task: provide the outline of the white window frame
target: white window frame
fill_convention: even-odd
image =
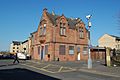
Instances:
[[[88,47],[84,46],[83,49],[83,54],[87,54],[88,52]],[[86,49],[85,50],[85,48],[86,48]]]
[[[70,55],[74,55],[74,46],[69,46],[69,53]],[[70,50],[70,47],[73,47],[73,50]]]

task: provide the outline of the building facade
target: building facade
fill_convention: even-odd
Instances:
[[[18,41],[12,41],[12,43],[10,45],[10,53],[13,54],[18,53],[16,52],[21,52],[22,47],[21,46],[22,42]]]
[[[32,33],[31,34],[31,55],[33,59],[48,61],[54,61],[52,60],[63,61],[70,61],[83,60],[87,60],[88,58],[88,32],[83,21],[79,18],[75,19],[68,18],[62,14],[61,16],[56,14],[47,12],[47,8],[43,9],[42,18],[41,16],[40,22],[38,26],[38,30]]]
[[[114,49],[115,48],[116,49],[120,49],[120,37],[112,35],[106,34],[105,34],[101,37],[100,37],[98,41],[99,47],[111,47],[109,48]]]
[[[26,41],[22,42],[22,51],[20,52],[27,53],[28,53],[29,49],[28,40],[24,40]]]
[[[30,54],[30,51],[31,47],[30,49],[31,45],[31,38],[28,38],[28,39],[22,42],[23,41],[12,41],[12,43],[10,45],[10,53],[14,54],[19,52],[22,53]]]

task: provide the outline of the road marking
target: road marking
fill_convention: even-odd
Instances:
[[[63,66],[61,67],[60,68],[58,71],[59,72],[62,70]]]
[[[24,65],[28,67],[34,68],[40,70],[42,69],[36,67],[24,64],[20,64],[23,65]]]
[[[49,65],[43,67],[42,69],[49,67],[51,64],[47,64]]]
[[[52,73],[57,73],[55,72],[49,71],[42,68],[39,68],[32,66],[24,64],[20,64],[22,65],[26,65],[24,66],[30,67],[36,69],[47,72]]]
[[[71,72],[71,71],[76,71],[76,69],[70,68],[69,67],[64,67],[59,65],[48,64],[49,65],[43,66],[42,68],[39,68],[28,64],[21,64],[21,65],[25,65],[25,66],[31,67],[31,68],[34,68],[39,70],[45,71],[45,72],[49,72],[49,73]],[[48,69],[51,69],[51,67],[53,68],[54,67],[58,68],[58,70],[55,70],[55,71],[51,71],[44,68],[48,68]],[[45,64],[45,63],[33,62],[33,63],[37,63],[37,64]],[[67,71],[66,69],[68,69]],[[50,67],[50,66],[52,66]],[[59,67],[61,67],[59,68]],[[54,69],[53,69],[54,70]]]
[[[51,71],[41,68],[41,70],[46,72],[53,73],[58,73],[56,72]]]

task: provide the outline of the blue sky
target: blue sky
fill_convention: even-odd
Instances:
[[[14,40],[23,41],[27,39],[30,35],[30,33],[31,33],[37,30],[37,29],[43,9],[46,8],[48,9],[48,12],[52,12],[53,9],[55,13],[56,14],[61,15],[63,14],[68,17],[71,18],[75,18],[79,17],[83,20],[87,27],[87,21],[85,17],[86,15],[91,14],[92,14],[91,23],[92,21],[91,34],[91,40],[93,45],[97,45],[97,41],[102,35],[106,33],[119,36],[120,35],[119,33],[120,31],[118,25],[118,19],[117,17],[120,12],[120,0],[0,0],[0,51],[2,51],[9,50],[9,46],[12,41]]]

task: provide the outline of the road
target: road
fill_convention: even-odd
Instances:
[[[119,80],[120,77],[118,76],[114,76],[94,73],[83,71],[79,69],[72,68],[68,66],[69,67],[63,66],[65,65],[52,64],[48,62],[47,63],[43,62],[39,63],[41,62],[25,61],[20,61],[20,64],[12,64],[13,60],[0,60],[0,80]]]

